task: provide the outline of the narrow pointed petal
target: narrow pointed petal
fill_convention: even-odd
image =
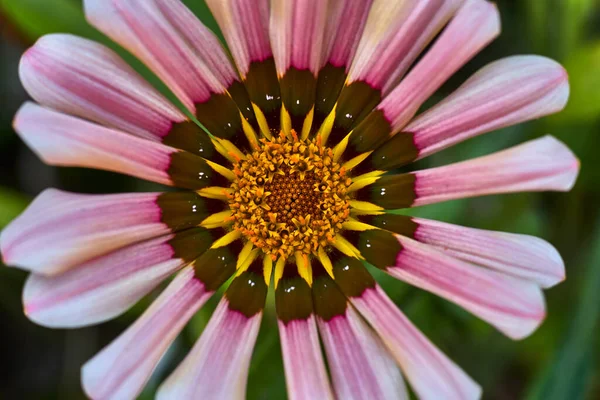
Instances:
[[[189,109],[193,112],[195,103],[202,103],[209,99],[212,93],[224,93],[236,78],[236,73],[228,58],[215,35],[206,27],[178,0],[151,0],[147,1],[131,0],[85,0],[84,5],[87,18],[90,23],[136,56],[160,77]]]
[[[537,118],[560,111],[565,107],[569,94],[568,78],[565,69],[554,61],[543,57],[535,56],[513,56],[491,63],[476,73],[451,95],[415,119],[404,129],[377,149],[361,167],[379,170],[392,170],[415,160],[420,159],[475,136],[501,128]]]
[[[467,0],[459,11],[429,50],[408,74],[354,130],[350,139],[349,150],[351,156],[375,149],[382,144],[391,136],[399,132],[412,118],[425,101],[453,74],[499,34],[500,24],[498,12],[495,5],[485,0]]]
[[[332,399],[333,395],[329,384],[324,361],[320,346],[310,285],[295,272],[295,265],[288,263],[284,269],[288,275],[276,282],[275,299],[285,372],[288,396],[291,400],[306,399]]]
[[[325,270],[318,265],[313,271],[314,278],[312,288],[314,307],[320,334],[325,348],[335,391],[336,398],[345,399],[408,399],[408,394],[399,370],[396,364],[388,350],[349,303],[347,298]]]
[[[269,0],[207,0],[207,4],[222,30],[239,72],[242,78],[246,78],[252,62],[260,62],[272,57],[272,53],[269,38]]]
[[[54,189],[48,189],[38,196],[24,213],[3,230],[0,236],[0,245],[4,262],[8,265],[18,266],[40,274],[52,274],[61,272],[88,260],[133,243],[198,225],[211,212],[205,208],[217,206],[211,201],[202,200],[195,192],[169,193],[139,193],[108,195],[86,195],[70,193]]]
[[[155,141],[159,140],[171,130],[173,123],[183,122],[187,118],[166,100],[113,51],[104,46],[89,40],[66,34],[51,34],[41,38],[23,55],[19,68],[19,74],[26,91],[39,103],[65,113],[87,119]]]
[[[333,272],[335,281],[357,309],[379,335],[398,363],[414,391],[421,399],[478,399],[481,394],[481,388],[455,364],[442,353],[414,326],[385,294],[359,260],[333,253]]]
[[[412,238],[418,241],[435,247],[436,249],[459,259],[528,281],[534,282],[543,288],[551,287],[563,280],[565,276],[565,269],[564,264],[557,250],[550,244],[543,240],[532,236],[477,229],[425,219],[393,214],[383,214],[375,216],[361,216],[361,221],[388,231]]]
[[[167,235],[163,237],[132,245],[92,260],[59,275],[49,277],[35,274],[30,275],[23,292],[23,300],[25,312],[30,319],[43,326],[68,328],[79,327],[99,323],[120,315],[174,272],[197,258],[212,242],[211,234],[203,230],[197,228],[172,235]]]
[[[255,266],[251,266],[249,270],[243,273],[234,280],[216,309],[202,335],[185,359],[159,389],[157,396],[158,400],[196,398],[235,399],[245,399],[248,371],[251,357],[260,326],[267,289],[262,273],[256,271]]]
[[[137,398],[164,353],[188,321],[210,296],[214,292],[206,292],[204,284],[194,277],[194,268],[190,266],[181,271],[171,283],[133,325],[82,367],[82,385],[89,398],[102,399]]]
[[[34,152],[38,154],[43,161],[51,165],[87,167],[117,172],[171,186],[176,186],[191,189],[198,189],[204,186],[226,184],[227,180],[212,170],[203,159],[190,153],[146,140],[47,109],[31,103],[25,103],[17,113],[14,123],[15,130]]]
[[[394,209],[435,203],[450,200],[494,194],[534,191],[569,191],[575,183],[580,165],[574,154],[561,142],[549,135],[497,153],[450,165],[403,174],[383,177],[367,188],[358,190],[357,199],[372,202],[387,209]]]

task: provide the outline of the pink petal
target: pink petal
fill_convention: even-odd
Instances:
[[[481,395],[481,388],[455,364],[434,346],[404,315],[377,285],[374,289],[366,289],[361,296],[352,298],[353,303],[381,337],[392,353],[419,398],[436,400],[441,399],[478,399]]]
[[[491,194],[549,190],[558,191],[569,191],[575,183],[579,170],[579,162],[571,151],[561,142],[549,135],[494,154],[446,166],[414,172],[416,198],[413,205],[416,206],[450,200]]]
[[[249,366],[253,348],[258,334],[262,313],[256,314],[249,318],[239,312],[230,310],[227,299],[223,297],[200,338],[185,359],[163,384],[159,389],[157,396],[158,400],[195,398],[210,399],[244,399],[246,392],[246,385]]]
[[[411,122],[403,131],[414,134],[414,142],[419,151],[418,158],[422,158],[474,136],[508,126],[557,112],[563,109],[569,96],[569,87],[567,74],[563,67],[549,59],[537,56],[514,56],[494,62],[483,68],[468,80],[450,96]]]
[[[333,399],[322,354],[314,315],[311,315],[307,320],[293,320],[286,323],[278,321],[286,379],[287,390],[290,400],[308,399]]]
[[[233,81],[237,79],[237,75],[217,37],[195,17],[193,13],[179,0],[85,0],[84,5],[87,18],[90,23],[143,61],[152,71],[158,75],[190,110],[194,111],[194,104],[206,101],[212,93],[224,93]]]
[[[353,59],[365,26],[371,5],[374,0],[349,0],[341,1],[337,0],[330,2],[324,37],[325,42],[323,46],[324,51],[323,64],[328,62],[335,66],[348,68]]]
[[[241,76],[245,78],[252,62],[263,61],[272,56],[269,38],[269,0],[207,0],[207,4],[218,23],[223,33]]]
[[[1,232],[0,241],[4,263],[11,265],[16,265],[40,274],[53,274],[62,272],[80,263],[132,243],[170,232],[168,226],[161,222],[161,209],[156,203],[159,193],[148,193],[109,195],[82,195],[65,192],[54,189],[48,189],[38,196],[23,213]]]
[[[124,312],[174,272],[195,259],[202,251],[202,245],[191,230],[175,235],[167,235],[163,237],[132,245],[92,260],[59,275],[49,277],[35,274],[30,275],[23,292],[23,300],[25,312],[30,319],[42,326],[72,328],[94,324],[108,320]],[[187,248],[183,253],[176,248]]]
[[[410,284],[436,294],[461,306],[494,326],[513,339],[521,339],[531,334],[541,323],[545,317],[545,305],[542,293],[537,284],[508,276],[489,269],[478,267],[447,255],[432,247],[425,245],[403,236],[396,236],[402,247],[397,257],[397,264],[386,269],[389,274]]]
[[[41,107],[31,103],[25,103],[17,113],[14,123],[15,130],[34,152],[45,162],[51,165],[88,167],[124,173],[137,177],[168,185],[172,184],[167,172],[170,162],[170,156],[177,150],[97,125]]]
[[[398,2],[375,1],[370,11],[364,33],[361,39],[349,76],[349,82],[356,81],[364,81],[374,88],[381,89],[384,95],[390,91],[414,61],[419,54],[427,44],[446,23],[456,11],[463,0],[425,0],[417,2]]]
[[[548,288],[564,280],[565,276],[564,264],[557,250],[550,244],[543,240],[532,236],[468,228],[436,221],[414,218],[418,226],[414,234],[414,238],[419,241],[436,247],[437,249],[469,262],[487,267],[513,276],[532,281],[544,288]]]
[[[396,364],[388,350],[362,319],[352,306],[348,306],[345,315],[336,317],[328,321],[318,318],[319,331],[326,351],[335,390],[336,397],[340,399],[408,399],[408,394],[402,378]]]
[[[173,122],[183,122],[186,117],[172,105],[144,80],[115,53],[104,46],[89,40],[66,34],[51,34],[41,38],[22,57],[19,69],[21,81],[30,95],[43,105],[51,107],[60,111],[128,132],[138,136],[156,141],[167,134],[171,129]]]
[[[17,113],[14,123],[15,130],[34,152],[46,163],[57,166],[73,166],[93,168],[122,173],[162,184],[190,189],[197,189],[207,186],[218,186],[228,182],[225,178],[212,170],[201,157],[160,144],[104,127],[41,107],[32,103],[25,103]]]
[[[133,325],[82,367],[82,385],[87,395],[94,399],[105,399],[136,398],[142,390],[157,364],[170,345],[189,320],[210,296],[213,292],[205,292],[204,285],[194,277],[194,267],[186,267],[171,283]]]
[[[500,33],[500,24],[498,12],[494,4],[483,0],[467,0],[457,14],[431,48],[402,81],[378,106],[378,110],[382,110],[387,120],[391,122],[393,132],[397,132],[406,125],[415,114],[423,103],[454,73]]]
[[[328,1],[315,2],[311,0],[291,0],[287,1],[271,1],[270,29],[269,27],[271,45],[277,69],[278,75],[283,76],[290,66],[300,70],[310,70],[316,76],[320,68],[323,50],[325,29],[327,22],[327,15]]]

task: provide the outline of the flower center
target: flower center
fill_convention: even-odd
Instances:
[[[347,190],[351,183],[351,178],[345,176],[344,170],[334,159],[332,149],[320,145],[319,139],[309,140],[299,140],[292,131],[293,139],[283,134],[271,139],[261,139],[258,149],[235,164],[234,169],[237,178],[232,184],[233,193],[229,203],[234,219],[233,227],[240,232],[257,247],[261,249],[275,260],[279,257],[288,257],[297,252],[308,254],[317,254],[319,247],[325,247],[334,242],[336,234],[350,215],[350,207]]]

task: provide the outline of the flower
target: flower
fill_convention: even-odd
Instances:
[[[48,164],[96,168],[118,172],[185,190],[160,193],[85,195],[48,189],[1,234],[3,261],[32,272],[23,293],[25,313],[36,323],[51,327],[77,327],[98,323],[119,315],[173,274],[175,278],[136,322],[81,369],[84,389],[91,398],[135,398],[175,337],[210,296],[231,280],[210,322],[186,358],[158,390],[159,399],[244,397],[249,364],[269,287],[274,293],[289,398],[406,398],[404,376],[419,398],[479,398],[481,388],[419,332],[379,287],[363,264],[364,260],[392,276],[454,302],[516,340],[529,336],[546,316],[542,290],[564,280],[564,264],[553,246],[534,237],[475,229],[385,212],[391,210],[474,196],[522,191],[570,190],[577,176],[580,163],[562,143],[549,136],[491,155],[447,166],[397,174],[396,169],[476,135],[562,110],[570,93],[565,70],[552,60],[536,56],[515,56],[496,61],[477,72],[450,96],[419,115],[419,108],[447,79],[500,33],[496,6],[484,0],[426,0],[405,2],[378,0],[207,0],[226,40],[231,58],[219,41],[179,0],[84,0],[86,16],[93,25],[142,61],[159,77],[211,135],[158,93],[108,47],[63,33],[45,36],[23,55],[20,67],[21,82],[39,104],[27,103],[18,112],[13,126],[25,142]],[[330,383],[318,338],[322,340],[331,376]]]

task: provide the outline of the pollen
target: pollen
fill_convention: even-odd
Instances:
[[[321,145],[320,139],[304,140],[294,139],[295,131],[289,137],[283,133],[270,139],[262,138],[257,149],[234,164],[236,178],[231,185],[232,195],[229,201],[229,206],[232,212],[233,228],[274,260],[281,257],[287,258],[298,252],[317,255],[319,248],[325,248],[334,242],[337,232],[349,217],[350,205],[348,194],[349,181],[344,175],[343,170],[339,164],[333,161],[333,150]]]

